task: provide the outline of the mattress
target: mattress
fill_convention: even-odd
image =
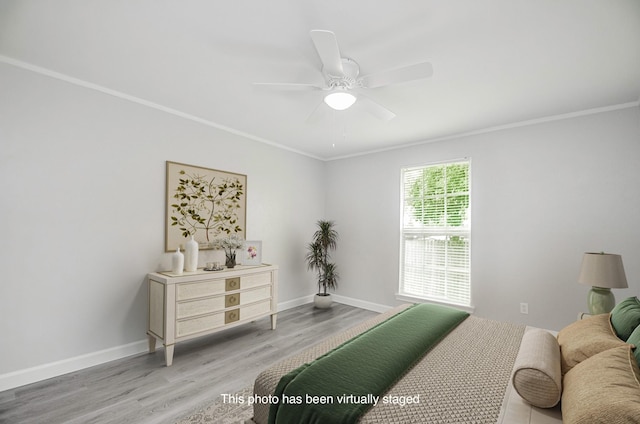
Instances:
[[[380,402],[365,413],[360,419],[360,423],[472,423],[479,424],[536,423],[536,408],[531,407],[519,398],[510,385],[511,374],[525,328],[521,325],[501,322],[470,316],[453,330],[449,335],[434,347],[385,394],[387,402]],[[283,360],[264,371],[257,377],[254,386],[254,394],[258,396],[268,396],[273,393],[281,377],[303,364],[310,362],[348,340],[385,320],[410,306],[401,305],[366,321],[346,331],[331,337],[304,351]],[[267,424],[270,404],[266,403],[255,403],[253,421],[257,424]],[[561,419],[555,414],[542,411],[540,423],[561,423]]]

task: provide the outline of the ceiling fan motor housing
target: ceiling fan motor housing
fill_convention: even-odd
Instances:
[[[323,74],[324,74],[330,89],[338,88],[345,89],[352,89],[361,86],[361,82],[358,78],[359,74],[359,64],[352,59],[348,58],[341,58],[343,74],[338,76],[329,74],[323,66]]]

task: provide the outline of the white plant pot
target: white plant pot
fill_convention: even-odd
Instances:
[[[317,293],[314,297],[314,306],[319,309],[326,309],[331,308],[332,304],[332,297],[329,293],[326,296],[318,294]]]

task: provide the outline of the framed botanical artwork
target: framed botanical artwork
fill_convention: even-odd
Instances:
[[[166,166],[166,210],[165,251],[174,251],[184,243],[191,234],[198,243],[201,250],[211,249],[214,240],[234,233],[243,239],[246,232],[246,193],[247,175],[167,161]]]
[[[262,262],[262,241],[245,241],[241,251],[236,252],[237,256],[237,261],[243,265],[260,265]]]

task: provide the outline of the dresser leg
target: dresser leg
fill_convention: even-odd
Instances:
[[[166,365],[167,367],[172,365],[173,356],[174,350],[174,345],[166,345],[165,348],[165,357]]]
[[[148,335],[148,349],[149,353],[151,353],[155,352],[156,348],[156,340],[154,336]]]
[[[275,331],[276,327],[277,314],[272,314],[271,317],[271,327],[273,331],[274,329]]]

